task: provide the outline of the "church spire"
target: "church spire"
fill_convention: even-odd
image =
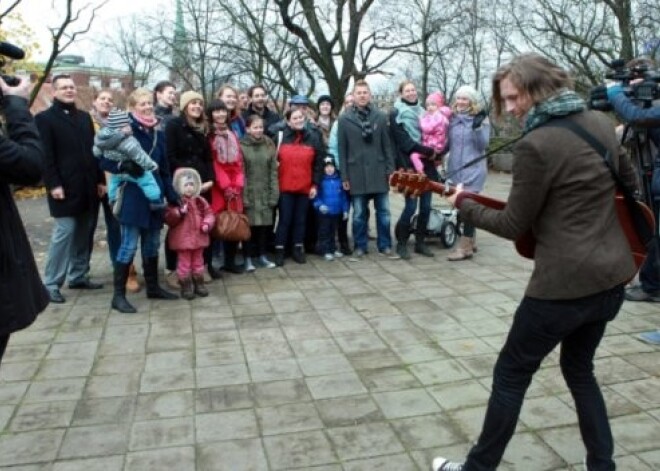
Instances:
[[[188,65],[187,61],[188,53],[188,46],[184,24],[183,11],[181,0],[176,0],[176,15],[173,39],[172,58],[172,65],[170,71],[170,80],[176,85],[179,90],[183,89],[185,85],[184,77],[187,75]]]

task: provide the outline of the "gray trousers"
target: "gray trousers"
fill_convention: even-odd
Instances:
[[[67,278],[69,283],[84,281],[87,277],[90,269],[89,265],[91,253],[90,239],[89,234],[92,222],[92,213],[88,211],[74,217],[68,217],[54,218],[54,223],[43,280],[45,287],[50,290],[60,288]]]

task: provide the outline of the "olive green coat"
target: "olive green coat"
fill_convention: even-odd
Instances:
[[[246,184],[244,190],[243,199],[250,226],[266,226],[273,225],[273,208],[277,206],[279,196],[278,175],[276,152],[276,145],[267,137],[257,140],[248,135],[241,140],[241,145],[244,159]]]

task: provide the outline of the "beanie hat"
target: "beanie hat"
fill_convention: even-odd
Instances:
[[[324,167],[328,165],[332,165],[334,168],[335,164],[334,159],[331,155],[329,155],[325,157],[323,161]]]
[[[332,99],[329,95],[320,95],[317,101],[317,107],[321,105],[321,103],[326,102],[328,102],[333,110],[335,109],[334,103]]]
[[[478,104],[480,100],[478,92],[472,87],[468,85],[463,85],[456,91],[455,96],[458,97],[464,97],[469,99],[472,104]]]
[[[307,97],[303,95],[294,95],[290,100],[289,104],[294,105],[309,105],[309,101]]]
[[[445,98],[444,96],[441,92],[437,91],[439,92],[434,92],[428,95],[426,99],[426,103],[432,102],[434,103],[439,107],[445,106]]]
[[[122,128],[127,125],[130,125],[130,120],[127,112],[124,111],[117,108],[113,108],[109,113],[106,121],[106,125],[108,128],[118,130]]]
[[[197,92],[191,90],[185,92],[181,94],[180,100],[180,111],[184,111],[186,107],[191,101],[196,100],[204,101],[202,95]]]

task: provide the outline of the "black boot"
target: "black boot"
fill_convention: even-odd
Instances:
[[[417,223],[415,230],[415,253],[428,257],[434,257],[433,253],[426,244],[425,241],[427,231],[428,221],[429,220],[428,215],[424,217],[420,214],[418,214]]]
[[[122,313],[136,313],[137,311],[126,299],[126,281],[127,281],[131,264],[115,263],[113,276],[114,288],[114,293],[111,304],[112,308]]]
[[[304,248],[302,244],[296,244],[293,249],[292,257],[296,263],[301,264],[305,264],[306,262],[306,258]]]
[[[410,259],[410,255],[408,249],[407,244],[410,234],[410,225],[398,221],[395,227],[395,237],[397,241],[396,246],[396,252],[400,258],[406,260]]]
[[[282,247],[275,247],[274,256],[274,262],[278,267],[282,267],[284,264],[284,248]]]
[[[161,299],[170,300],[179,299],[178,295],[165,290],[159,285],[158,278],[158,257],[152,257],[148,258],[143,258],[143,269],[146,287],[147,298],[154,299]]]
[[[215,269],[217,268],[213,267],[212,263],[208,263],[208,272],[212,280],[222,279],[222,273],[220,269]]]
[[[223,269],[228,272],[236,274],[240,274],[243,273],[243,267],[236,264],[235,261],[238,246],[237,248],[238,243],[234,242],[228,242],[224,244],[225,253],[224,258],[224,264]]]

